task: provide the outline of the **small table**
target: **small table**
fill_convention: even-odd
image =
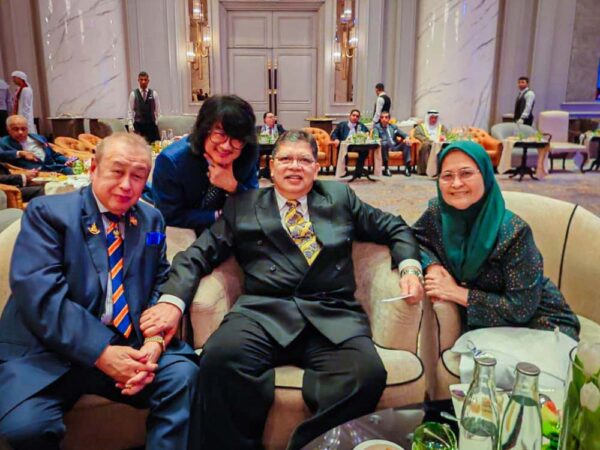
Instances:
[[[259,162],[261,157],[265,155],[265,166],[264,170],[259,168],[259,178],[262,177],[270,179],[270,169],[269,165],[272,152],[275,146],[275,144],[258,143],[259,155]],[[260,167],[260,162],[259,165]]]
[[[530,148],[539,150],[548,146],[548,142],[544,141],[517,141],[512,145],[515,147],[521,147],[523,150],[521,164],[518,168],[511,169],[505,172],[511,174],[510,178],[516,177],[518,175],[520,175],[519,180],[520,183],[525,175],[529,175],[533,180],[539,180],[534,174],[533,170],[527,166],[527,150]],[[538,159],[542,160],[541,155],[538,155]]]
[[[335,174],[336,178],[343,178],[346,174],[346,164],[345,159],[347,154],[350,150],[351,147],[353,151],[363,152],[374,151],[374,176],[380,177],[382,174],[382,165],[381,148],[378,142],[374,142],[359,144],[354,144],[347,141],[340,142]],[[367,173],[366,177],[371,181],[376,181]],[[362,168],[356,167],[359,172],[362,172]],[[358,176],[354,176],[353,180],[359,177]],[[360,175],[355,172],[355,175]]]
[[[406,450],[410,450],[414,430],[423,422],[432,421],[449,424],[458,437],[458,430],[457,423],[446,419],[440,416],[442,411],[453,414],[452,402],[448,400],[438,400],[436,401],[427,401],[422,404],[378,411],[350,421],[336,427],[310,442],[303,450],[323,449],[350,450],[354,449],[359,443],[374,439],[384,439],[399,444]]]
[[[308,121],[310,127],[322,129],[329,134],[331,134],[333,127],[333,118],[321,117],[310,117],[305,119],[305,121]]]

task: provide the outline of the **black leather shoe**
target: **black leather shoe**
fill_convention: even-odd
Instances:
[[[389,168],[385,168],[383,171],[383,176],[389,177],[393,176],[392,175],[390,171]]]
[[[404,173],[406,177],[410,177],[411,176],[411,172],[410,167],[406,167],[404,171]]]

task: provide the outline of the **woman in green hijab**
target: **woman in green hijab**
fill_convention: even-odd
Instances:
[[[425,292],[432,301],[453,302],[459,304],[465,329],[506,326],[526,327],[536,329],[553,330],[557,328],[577,340],[580,326],[576,317],[555,285],[543,275],[543,261],[534,241],[531,229],[525,221],[507,209],[494,175],[491,161],[485,150],[478,144],[467,140],[450,144],[439,155],[438,197],[430,201],[429,207],[413,227],[415,234],[421,245],[423,264],[425,271]]]

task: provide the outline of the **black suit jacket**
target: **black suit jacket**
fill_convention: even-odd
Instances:
[[[331,135],[332,140],[336,140],[343,141],[348,137],[350,130],[347,120],[342,122],[338,123]],[[357,131],[366,133],[370,130],[362,123],[360,121],[357,125]]]
[[[323,249],[310,267],[301,252],[282,225],[273,187],[241,193],[228,198],[221,218],[201,235],[190,248],[175,257],[169,279],[160,289],[162,293],[175,295],[190,304],[200,280],[231,255],[235,256],[245,274],[245,292],[231,309],[258,321],[273,338],[283,346],[287,345],[303,330],[307,320],[332,342],[337,344],[355,336],[371,334],[366,314],[354,297],[355,285],[352,255],[353,240],[369,241],[390,246],[394,265],[407,258],[421,259],[416,241],[408,225],[399,217],[384,212],[360,201],[348,186],[334,181],[317,181],[308,195],[309,216]]]
[[[279,124],[275,124],[275,126],[277,129],[278,135],[284,134],[285,130],[283,126]],[[266,125],[262,124],[264,125],[256,125],[256,133],[259,134],[261,133],[263,128]]]
[[[21,187],[23,186],[23,177],[19,174],[11,174],[10,172],[4,165],[0,164],[0,183],[5,184]]]

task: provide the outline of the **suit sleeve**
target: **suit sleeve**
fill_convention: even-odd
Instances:
[[[507,247],[502,259],[502,292],[487,292],[477,289],[470,289],[468,296],[467,312],[468,325],[473,328],[486,327],[523,325],[530,321],[537,310],[542,297],[543,279],[541,256],[535,244],[530,227],[525,223],[509,243],[501,244]]]
[[[428,208],[414,224],[412,227],[414,234],[420,246],[421,260],[424,271],[428,267],[434,264],[442,264],[441,259],[436,252],[437,248],[435,240],[435,235],[438,229],[435,223],[437,215],[435,206],[430,204]]]
[[[200,280],[232,255],[234,242],[232,227],[235,219],[235,197],[230,197],[226,202],[222,216],[210,228],[206,229],[188,249],[177,254],[174,258],[168,280],[159,288],[160,294],[173,295],[184,301],[188,309],[197,290]]]
[[[342,141],[343,139],[341,135],[341,128],[342,124],[341,123],[337,125],[336,126],[336,127],[331,135],[332,140],[337,140],[335,139]]]
[[[166,239],[164,239],[162,245],[161,250],[160,259],[154,281],[154,285],[151,296],[148,303],[148,307],[152,306],[156,304],[161,294],[160,291],[160,287],[167,281],[170,269],[170,264],[167,258],[166,253],[167,246],[166,245]],[[160,220],[161,224],[161,231],[163,234],[166,233],[165,229],[166,227],[164,221],[161,216]]]
[[[23,178],[20,174],[17,174],[13,175],[0,175],[0,183],[5,184],[21,187],[23,186]]]
[[[19,159],[17,155],[17,154],[19,150],[15,149],[3,144],[0,144],[0,162],[10,162],[8,163],[15,161]]]
[[[10,274],[10,284],[13,297],[28,329],[49,349],[84,366],[92,366],[113,337],[113,333],[92,314],[79,304],[69,298],[69,290],[64,273],[64,233],[51,219],[44,203],[35,203],[29,205],[23,217],[21,231],[15,244],[14,255],[22,255],[13,259]],[[34,259],[23,255],[37,255]]]
[[[410,228],[401,217],[386,213],[363,202],[357,197],[352,189],[346,186],[346,190],[350,207],[350,211],[353,218],[357,240],[375,243],[388,246],[391,251],[393,261],[395,268],[402,260],[408,259],[421,260],[418,244]]]
[[[250,172],[244,182],[238,182],[238,185],[236,191],[238,193],[247,191],[251,189],[258,189],[259,187],[258,174],[258,170],[255,166]]]
[[[185,198],[182,183],[172,160],[163,155],[159,155],[156,160],[153,176],[152,183],[153,196],[157,207],[163,215],[167,225],[171,226],[194,229],[207,226],[215,222],[215,211],[211,210],[196,208],[190,208],[186,206]],[[198,174],[198,176],[206,176],[203,174]]]

